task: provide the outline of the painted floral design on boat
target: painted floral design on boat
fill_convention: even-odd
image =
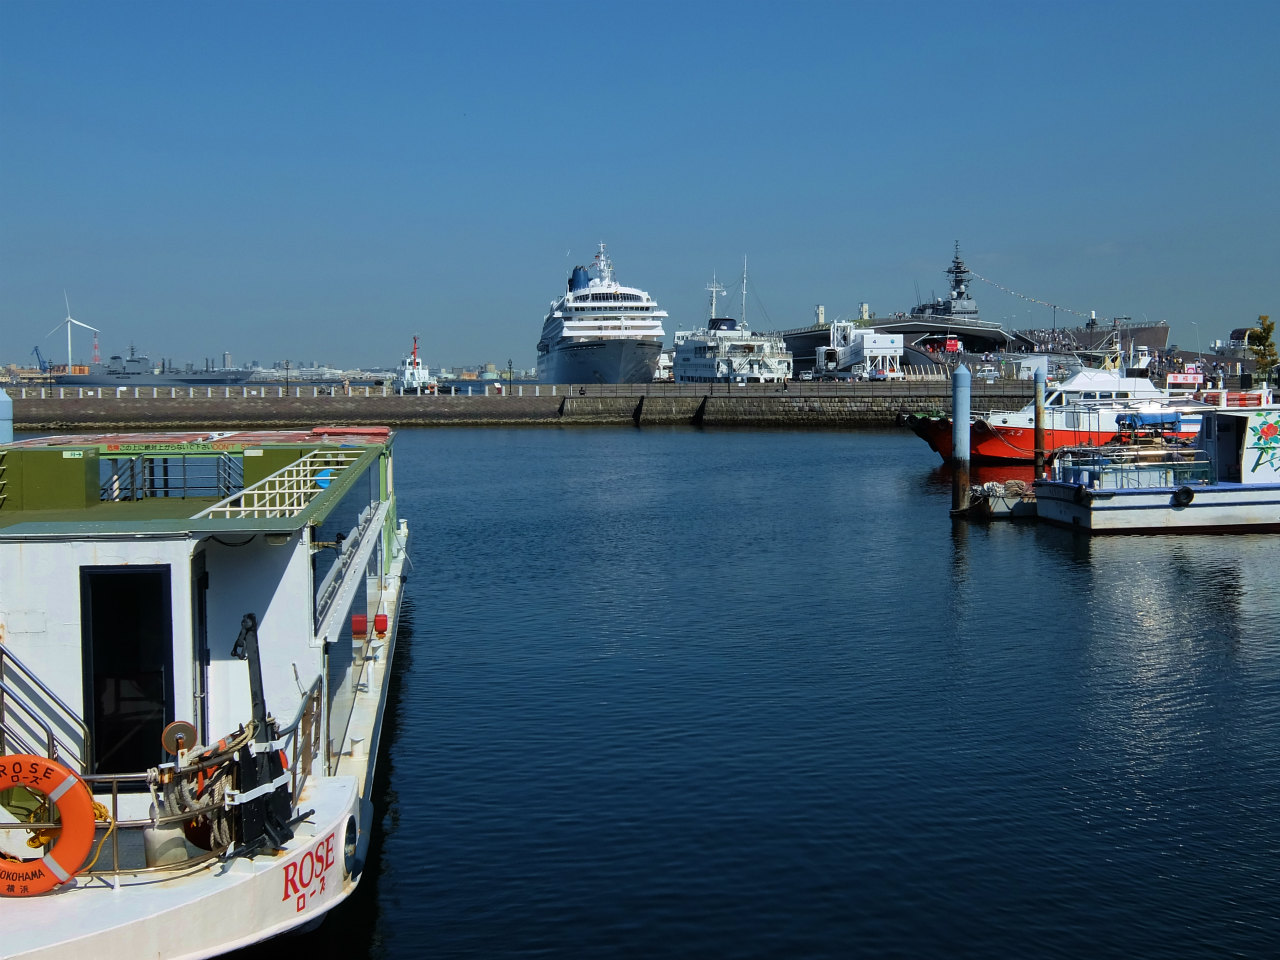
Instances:
[[[1249,430],[1252,435],[1250,446],[1258,451],[1258,456],[1250,472],[1255,472],[1264,464],[1273,469],[1280,467],[1280,413],[1267,413],[1261,415],[1256,423],[1250,425]]]

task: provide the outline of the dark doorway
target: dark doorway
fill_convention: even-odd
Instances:
[[[81,567],[81,602],[86,700],[86,721],[91,736],[90,771],[97,773],[139,773],[167,758],[160,739],[167,719],[173,717],[173,663],[170,597],[170,570],[168,566]]]

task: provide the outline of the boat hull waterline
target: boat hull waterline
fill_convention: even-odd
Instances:
[[[977,419],[970,424],[970,459],[974,462],[999,463],[1024,463],[1035,460],[1035,428],[992,425],[988,420]],[[915,415],[907,418],[908,427],[947,462],[953,455],[953,424],[950,418]],[[1044,451],[1046,455],[1060,448],[1072,446],[1100,446],[1114,440],[1119,429],[1114,425],[1104,430],[1044,428]],[[1183,424],[1194,428],[1178,431],[1174,436],[1189,439],[1196,435],[1198,423],[1185,418]]]
[[[552,347],[548,353],[538,358],[537,377],[541,383],[566,384],[623,384],[652,382],[663,344],[649,340],[596,340],[565,343]]]

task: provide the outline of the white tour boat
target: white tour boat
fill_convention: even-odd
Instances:
[[[1049,478],[1036,480],[1033,485],[1038,519],[1091,533],[1180,532],[1280,532],[1280,405],[1264,407],[1214,407],[1203,412],[1199,436],[1191,443],[1112,444],[1100,447],[1075,447],[1058,451],[1053,458]]]
[[[131,960],[143,957],[208,958],[313,924],[349,896],[360,880],[373,823],[371,787],[395,646],[408,539],[407,525],[396,517],[391,432],[385,427],[331,427],[306,430],[62,436],[0,444],[0,813],[0,881],[6,958]]]
[[[614,278],[612,263],[602,242],[591,267],[575,266],[563,296],[553,302],[544,320],[541,337],[537,345],[537,379],[544,383],[648,383],[654,378],[665,335],[662,322],[669,315],[643,290],[619,285]]]

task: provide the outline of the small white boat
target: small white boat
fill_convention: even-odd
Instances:
[[[400,394],[415,393],[425,393],[434,394],[438,387],[438,380],[429,374],[429,369],[423,362],[418,353],[418,335],[413,337],[413,348],[411,354],[401,359],[396,385]]]
[[[391,432],[383,426],[307,430],[63,436],[0,445],[0,783],[0,882],[6,958],[131,960],[141,957],[212,957],[318,922],[356,889],[374,824],[372,782],[395,647],[409,530],[396,516]]]
[[[1037,517],[1051,523],[1093,533],[1171,532],[1280,532],[1280,406],[1209,408],[1203,413],[1199,435],[1191,444],[1150,443],[1066,448],[1054,454],[1049,478],[1034,481]]]

